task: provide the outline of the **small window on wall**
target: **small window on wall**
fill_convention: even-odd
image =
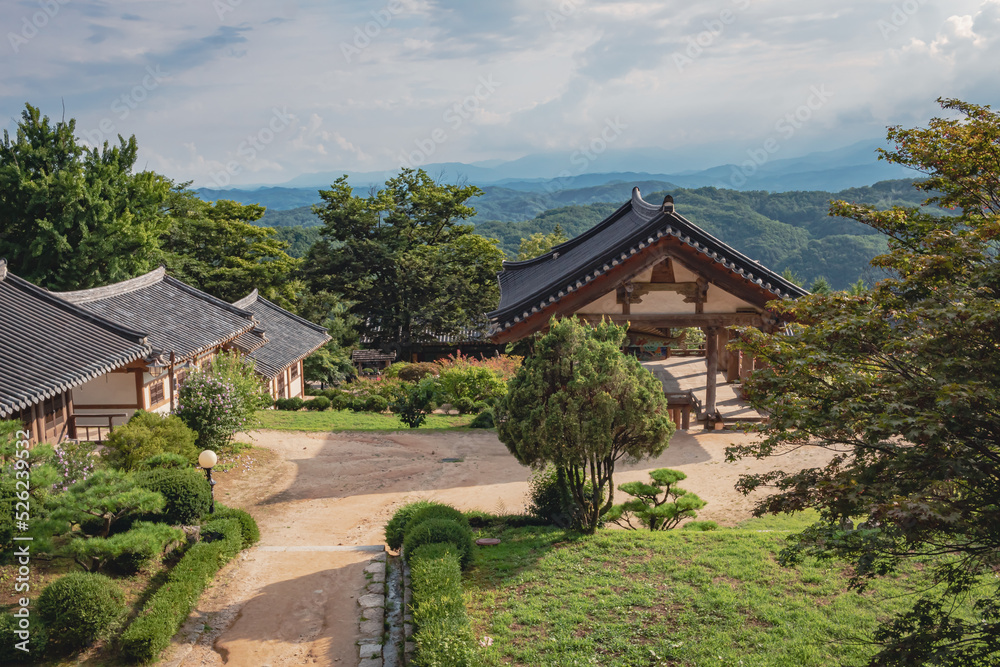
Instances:
[[[297,362],[296,364],[291,367],[291,371],[290,376],[293,380],[299,377],[299,363]]]
[[[159,381],[150,385],[150,402],[151,406],[161,403],[165,400],[164,385],[164,380]]]
[[[278,398],[286,398],[286,390],[284,373],[281,373],[278,377]]]

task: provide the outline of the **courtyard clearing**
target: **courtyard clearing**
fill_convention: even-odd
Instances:
[[[260,544],[225,566],[159,664],[175,667],[202,665],[357,665],[358,611],[356,600],[367,584],[363,571],[371,552],[329,549],[383,544],[383,526],[399,506],[417,499],[431,499],[463,508],[514,513],[523,511],[529,471],[518,464],[492,431],[461,431],[446,432],[314,433],[263,431],[254,434],[258,462],[251,473],[217,476],[216,498],[230,506],[247,509],[259,521],[262,537]],[[682,486],[709,502],[698,517],[730,527],[749,517],[753,502],[732,488],[739,475],[775,466],[775,461],[725,463],[724,447],[749,437],[735,432],[678,432],[660,458],[620,468],[615,483],[646,479],[648,470],[665,466],[681,470],[689,476]],[[824,452],[801,449],[780,458],[782,467],[823,466],[829,458]]]

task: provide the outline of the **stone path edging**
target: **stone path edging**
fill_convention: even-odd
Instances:
[[[364,570],[367,580],[366,593],[358,598],[358,603],[361,608],[359,627],[361,639],[359,641],[359,667],[384,667],[383,658],[383,646],[386,598],[386,568],[387,556],[383,547],[379,545],[381,552],[374,556]]]

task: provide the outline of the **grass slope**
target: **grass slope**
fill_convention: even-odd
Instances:
[[[258,413],[263,429],[294,431],[325,432],[338,431],[392,431],[409,430],[394,414],[358,413],[344,410],[308,411],[289,411],[265,410]],[[466,427],[474,419],[474,415],[443,415],[433,414],[428,416],[420,430],[447,430]]]
[[[501,546],[479,550],[477,566],[466,579],[466,597],[477,638],[491,637],[492,643],[479,649],[483,665],[606,665],[610,666],[713,665],[778,666],[861,665],[875,651],[863,641],[888,615],[909,607],[913,600],[901,595],[922,587],[929,581],[922,568],[882,580],[863,594],[847,591],[845,571],[837,562],[811,562],[798,567],[781,567],[775,559],[789,530],[803,528],[803,519],[751,522],[746,527],[705,533],[677,531],[656,534],[605,530],[588,537],[554,528],[524,528],[503,531]]]

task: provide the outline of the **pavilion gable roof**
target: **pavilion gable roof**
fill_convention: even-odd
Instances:
[[[259,328],[265,332],[264,342],[255,346],[247,352],[247,356],[254,360],[257,371],[265,377],[272,378],[276,376],[284,369],[313,353],[331,339],[325,328],[295,315],[260,296],[256,289],[247,296],[233,304],[237,307],[252,313],[260,324]],[[244,336],[237,340],[237,346],[251,342]]]
[[[109,320],[62,299],[10,273],[4,260],[0,260],[0,351],[0,419],[19,411],[150,354],[152,350],[145,333]]]

